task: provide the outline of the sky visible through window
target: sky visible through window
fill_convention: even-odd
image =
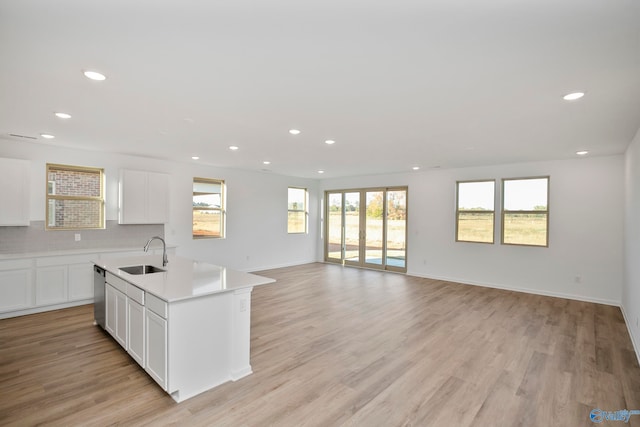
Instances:
[[[504,209],[510,211],[516,211],[521,210],[528,211],[535,210],[536,207],[542,207],[547,208],[548,198],[548,178],[541,178],[537,179],[504,180]]]
[[[462,210],[475,210],[479,209],[488,210],[494,210],[494,181],[487,181],[483,182],[461,182],[458,188],[458,208]]]

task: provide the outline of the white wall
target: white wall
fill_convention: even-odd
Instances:
[[[625,173],[626,204],[625,215],[625,275],[622,296],[622,309],[640,362],[640,239],[640,129],[635,138],[628,148],[625,157],[626,162]]]
[[[408,255],[407,263],[408,274],[454,281],[619,305],[621,299],[623,276],[623,254],[624,156],[614,156],[484,167],[452,169],[435,169],[423,172],[323,180],[321,190],[403,185],[409,186]],[[541,176],[550,175],[550,235],[548,248],[500,245],[500,217],[496,217],[496,244],[492,245],[455,242],[455,185],[457,180],[496,179],[499,183],[502,178]],[[322,241],[318,247],[319,256],[323,255]]]
[[[203,166],[196,163],[180,163],[129,156],[59,148],[44,145],[0,139],[0,157],[32,159],[31,220],[44,220],[45,162],[105,167],[107,183],[107,220],[117,220],[117,169],[124,168],[171,173],[171,219],[164,229],[167,241],[178,246],[178,254],[244,270],[256,270],[323,260],[323,243],[319,234],[320,198],[326,189],[359,188],[402,185],[409,185],[408,274],[614,304],[622,300],[624,256],[624,156],[617,156],[506,165],[489,167],[433,170],[413,173],[334,179],[320,181],[286,177],[272,174]],[[458,243],[454,242],[455,181],[460,180],[535,176],[550,175],[550,247],[546,248]],[[225,179],[228,189],[227,212],[227,238],[222,240],[191,240],[191,185],[193,176]],[[288,235],[286,231],[287,186],[307,187],[310,191],[310,229],[308,235]],[[627,240],[627,280],[625,296],[627,314],[638,317],[640,272],[630,261],[640,256],[640,231],[630,218],[627,227],[637,238]],[[637,139],[627,154],[627,185],[631,192],[627,209],[628,218],[638,217],[640,211],[640,147]],[[501,229],[498,215],[496,229]]]
[[[123,155],[55,147],[40,144],[0,139],[0,157],[14,158],[31,160],[31,221],[45,220],[45,163],[54,163],[104,168],[106,179],[106,220],[118,220],[118,172],[120,168],[170,173],[170,222],[164,227],[167,243],[177,245],[177,254],[247,271],[314,262],[317,257],[316,250],[318,235],[317,199],[318,181],[314,180],[288,177],[267,173],[245,171],[201,165],[197,163],[181,163]],[[227,186],[227,239],[193,240],[191,236],[192,177],[223,179]],[[306,187],[310,193],[310,226],[308,234],[288,235],[287,230],[287,186]],[[140,249],[146,242],[140,241]]]

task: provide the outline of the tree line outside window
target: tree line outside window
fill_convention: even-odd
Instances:
[[[548,229],[549,210],[548,206],[549,186],[549,177],[510,178],[501,180],[501,243],[507,245],[522,245],[548,247],[549,234]],[[495,233],[495,192],[496,180],[460,181],[456,183],[456,242],[472,242],[493,244]]]

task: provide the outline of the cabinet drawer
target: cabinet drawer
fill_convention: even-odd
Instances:
[[[115,288],[126,294],[127,292],[127,287],[128,283],[124,280],[117,276],[109,272],[106,272],[106,282],[108,283]]]
[[[147,309],[152,311],[166,320],[168,314],[167,303],[164,301],[151,294],[147,294],[146,297],[146,305],[145,303]]]
[[[145,306],[145,292],[141,289],[133,285],[129,284],[127,284],[127,288],[126,292],[127,296],[141,305]]]

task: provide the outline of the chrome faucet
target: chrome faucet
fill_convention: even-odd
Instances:
[[[144,247],[144,252],[147,252],[149,248],[151,242],[155,239],[157,239],[161,241],[163,245],[163,267],[167,266],[168,260],[166,249],[166,245],[165,240],[161,237],[157,236],[153,236],[155,237],[150,238]]]

